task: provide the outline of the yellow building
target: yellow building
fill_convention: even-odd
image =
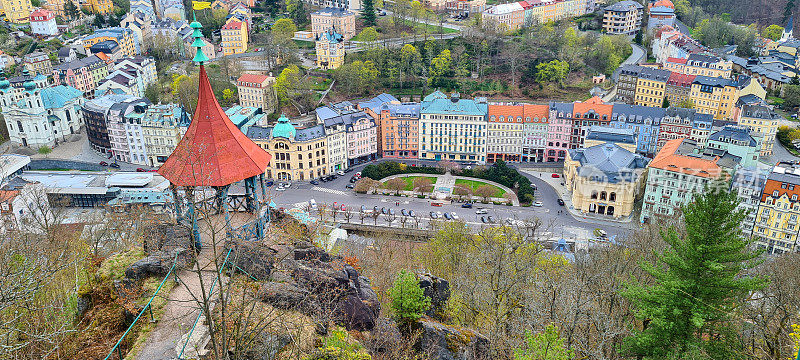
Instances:
[[[0,0],[0,5],[5,16],[5,19],[13,23],[28,23],[30,14],[34,10],[30,0]]]
[[[692,54],[687,58],[668,58],[663,65],[664,69],[682,74],[689,75],[715,77],[730,78],[732,71],[732,62],[715,56],[696,54]]]
[[[741,97],[747,95],[755,95],[762,99],[766,97],[766,92],[756,80],[745,76],[741,76],[735,79],[715,78],[704,76],[697,76],[692,83],[689,98],[698,112],[706,114],[711,114],[716,119],[728,119],[733,117],[733,110],[737,100]]]
[[[797,222],[800,215],[800,203],[798,199],[800,195],[800,167],[792,163],[780,162],[772,170],[767,179],[761,194],[753,230],[753,238],[760,247],[765,248],[768,254],[780,254],[796,250],[799,227]]]
[[[238,20],[237,18],[231,17],[221,29],[223,55],[227,56],[228,55],[243,53],[247,51],[249,39],[248,37],[247,24]]]
[[[336,69],[344,63],[345,54],[343,36],[333,29],[329,29],[316,37],[315,45],[317,60],[317,66],[321,69],[325,70],[332,69]]]
[[[780,116],[766,106],[762,99],[752,96],[744,96],[737,101],[737,105],[734,111],[734,119],[738,125],[744,126],[748,128],[753,136],[760,139],[761,145],[760,156],[763,157],[772,155],[778,127],[779,126]]]
[[[135,39],[133,31],[126,28],[115,27],[111,28],[98,29],[91,35],[86,36],[83,40],[83,45],[87,53],[91,54],[90,49],[92,46],[98,43],[109,40],[116,42],[122,51],[122,52],[125,57],[132,57],[138,55],[139,51]]]
[[[104,15],[110,13],[113,9],[113,4],[112,0],[87,0],[83,2],[83,8],[87,9],[94,13],[102,14]]]
[[[652,68],[642,68],[639,74],[636,85],[634,99],[634,104],[637,105],[653,107],[662,107],[666,91],[666,85],[670,75],[670,71]]]
[[[68,1],[76,2],[70,0],[49,0],[42,4],[42,8],[52,11],[57,17],[66,18],[66,15],[64,11],[64,7]]]
[[[618,218],[630,216],[633,212],[635,199],[640,189],[644,178],[643,174],[649,160],[641,156],[612,143],[604,143],[585,148],[569,150],[564,163],[564,175],[566,188],[571,192],[572,206],[577,210],[585,214],[597,214]]]
[[[267,168],[266,173],[267,178],[285,181],[305,181],[315,179],[327,175],[327,166],[328,160],[327,145],[324,125],[320,124],[303,128],[295,128],[285,116],[281,116],[273,127],[251,126],[247,132],[247,136],[262,148],[272,153],[272,158]]]

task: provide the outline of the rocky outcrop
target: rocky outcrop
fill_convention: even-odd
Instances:
[[[235,242],[231,241],[226,244],[226,249],[232,249],[229,259],[229,271],[246,273],[250,277],[256,280],[261,281],[268,280],[279,250],[270,247],[261,242],[252,241],[242,242]]]
[[[426,315],[439,319],[443,319],[444,309],[450,296],[450,287],[448,281],[430,274],[419,274],[418,276],[420,289],[421,287],[424,291],[424,295],[431,299],[431,305],[430,310],[426,311]]]
[[[282,245],[266,246],[232,242],[226,246],[234,249],[235,258],[247,260],[235,264],[263,282],[258,294],[260,300],[282,309],[299,311],[313,318],[331,320],[350,330],[370,330],[375,327],[377,317],[380,312],[380,303],[367,278],[360,275],[357,270],[344,263],[342,259],[331,255],[307,242],[300,242],[292,246]],[[259,275],[255,275],[246,269],[254,269]]]
[[[193,261],[195,255],[193,251],[188,248],[173,248],[169,252],[161,251],[155,251],[150,255],[131,264],[125,271],[126,278],[138,280],[151,276],[165,276],[173,266],[173,262],[177,262],[174,267],[179,268],[185,267]]]
[[[143,248],[146,254],[151,254],[157,252],[164,252],[168,253],[178,248],[187,249],[192,249],[194,245],[192,241],[189,229],[185,226],[176,224],[166,223],[160,223],[150,226],[144,233]]]
[[[396,324],[393,320],[382,317],[376,321],[376,325],[369,334],[369,338],[364,343],[371,354],[382,354],[396,352],[403,342],[403,337]]]
[[[418,323],[421,333],[417,344],[417,350],[428,355],[431,360],[489,360],[489,347],[490,343],[488,339],[482,335],[470,329],[464,329],[453,326],[443,324],[433,320],[423,319]]]

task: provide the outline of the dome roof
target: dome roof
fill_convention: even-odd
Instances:
[[[25,82],[24,82],[23,86],[26,91],[31,91],[35,90],[36,86],[36,85],[33,81],[29,80]]]
[[[296,130],[294,126],[290,123],[288,118],[284,114],[278,119],[278,123],[274,127],[272,131],[272,137],[275,138],[281,137],[282,138],[293,139],[296,134]]]

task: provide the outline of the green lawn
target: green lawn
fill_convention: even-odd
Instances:
[[[422,23],[415,22],[409,19],[402,19],[403,23],[408,26],[416,28],[419,31],[423,31],[427,30],[430,33],[441,33],[445,34],[452,33],[456,33],[459,31],[457,30],[445,27],[441,27],[441,28],[437,25],[433,25]]]
[[[310,49],[315,48],[315,44],[313,41],[309,41],[299,40],[294,39],[293,41],[297,44],[299,48],[304,49]]]
[[[505,194],[504,190],[494,185],[488,184],[484,182],[476,180],[456,179],[455,185],[460,185],[465,186],[469,188],[474,192],[478,188],[483,185],[487,185],[491,186],[496,189],[496,191],[493,197],[501,198]]]
[[[409,176],[405,177],[401,177],[406,183],[406,187],[402,190],[409,191],[413,191],[413,183],[416,179],[421,178],[426,178],[430,180],[432,185],[436,183],[437,178],[436,177],[426,176]],[[384,185],[380,186],[385,189],[385,183],[384,181]]]

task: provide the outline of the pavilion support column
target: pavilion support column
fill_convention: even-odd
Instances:
[[[268,223],[270,222],[271,210],[267,195],[264,173],[260,173],[258,177],[260,183],[261,191],[262,198],[261,198],[263,206],[267,207],[266,208],[266,222]],[[259,212],[259,219],[260,217],[260,210]]]
[[[202,247],[202,241],[199,232],[197,222],[197,217],[196,213],[195,202],[194,187],[187,187],[186,191],[188,210],[188,216],[190,217],[191,231],[194,238],[195,247],[196,251],[200,251]]]
[[[182,206],[182,200],[179,196],[177,186],[173,184],[170,184],[170,189],[172,193],[173,199],[173,204],[176,217],[176,223],[180,223],[183,219]]]
[[[258,193],[256,190],[256,176],[254,176],[249,178],[245,179],[245,185],[247,205],[248,210],[255,215],[256,229],[256,236],[259,240],[263,238],[264,228],[264,224],[260,216],[260,212],[261,208],[258,198]]]
[[[228,192],[231,185],[226,185],[222,186],[214,187],[215,191],[215,201],[217,204],[217,209],[224,214],[225,220],[226,232],[230,233],[232,229],[231,229],[229,213],[228,208]]]

